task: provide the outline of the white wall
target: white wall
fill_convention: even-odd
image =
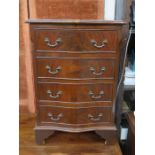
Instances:
[[[105,20],[114,20],[115,18],[115,6],[116,0],[105,0],[105,18],[104,16]]]

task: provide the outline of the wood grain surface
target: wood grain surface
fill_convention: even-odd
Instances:
[[[20,29],[19,34],[20,38],[19,36],[19,64],[20,68],[18,69],[20,69],[19,74],[19,82],[20,88],[19,86],[20,99],[27,99],[28,95],[27,97],[27,90],[26,75],[26,69],[25,58],[25,54],[26,48],[24,42],[24,35],[23,35],[25,31],[24,30],[24,17],[25,15],[23,9],[23,0],[20,0],[19,3],[20,14],[19,18],[19,22],[20,26],[19,24]],[[25,105],[25,102],[23,102],[21,103]]]
[[[80,59],[73,59],[69,58],[65,59],[61,58],[49,58],[47,59],[44,58],[40,59],[36,59],[36,73],[38,78],[50,78],[68,79],[70,78],[75,79],[114,79],[114,73],[115,59],[97,59],[97,60],[93,58],[91,59],[84,59],[78,58]],[[58,69],[58,73],[54,74],[51,74],[56,72],[59,67],[61,68],[60,71]],[[103,68],[104,70],[101,69]],[[93,69],[95,70],[90,70]]]
[[[39,110],[38,119],[38,124],[41,125],[55,125],[59,124],[63,126],[66,125],[73,125],[75,128],[87,126],[86,127],[93,125],[92,126],[99,124],[101,125],[102,124],[109,122],[111,122],[112,118],[112,114],[111,107],[97,107],[79,108],[70,108],[58,107],[54,107],[50,106],[50,107],[45,106],[41,106]],[[90,115],[91,117],[88,116]]]
[[[101,29],[96,29],[96,27],[94,27],[94,29],[89,28],[81,29],[82,27],[77,28],[75,27],[70,28],[72,29],[68,29],[68,27],[59,28],[59,27],[56,28],[49,25],[47,28],[41,27],[37,29],[37,28],[34,29],[35,33],[35,50],[39,50],[41,51],[45,50],[52,51],[80,51],[78,52],[87,51],[98,51],[102,52],[107,51],[115,51],[117,46],[117,31],[113,30],[109,30],[109,31],[103,28]],[[61,41],[57,46],[53,47],[48,46],[48,43],[52,44],[54,45],[58,39],[61,39]],[[92,42],[93,39],[95,41],[97,46],[99,46],[103,45],[103,42],[106,41],[105,45],[101,48],[96,47]],[[50,41],[46,42],[45,43],[45,39],[46,38]]]
[[[108,22],[95,22],[92,24],[87,21],[77,22],[73,20],[69,22],[65,21],[51,20],[49,24],[44,20],[40,23],[29,20],[31,36],[31,41],[32,49],[31,49],[33,64],[36,102],[37,120],[35,130],[37,144],[44,144],[46,138],[57,131],[79,132],[94,131],[104,139],[106,139],[106,144],[114,144],[116,141],[116,128],[114,120],[115,118],[115,105],[116,89],[118,77],[119,61],[123,39],[122,28],[125,23],[120,21]],[[91,76],[89,72],[91,71],[91,74],[101,74],[101,71],[91,66],[94,65],[99,68],[103,61],[97,62],[102,59],[106,61],[105,65],[110,73],[115,78],[103,79],[98,79],[96,75],[93,79],[89,79]],[[61,72],[63,68],[70,60],[71,62],[69,66],[68,64],[65,70],[66,78],[62,79],[57,76]],[[55,74],[55,79],[49,78],[43,76],[38,78],[38,74],[47,76],[47,72],[54,76]],[[44,63],[40,63],[41,65],[45,65],[46,72],[44,72],[43,68],[37,66],[40,60],[44,60]],[[96,102],[105,103],[100,107]],[[113,62],[115,59],[115,64],[106,63],[109,61]],[[84,67],[91,67],[88,72]],[[58,52],[58,56],[51,56]],[[54,70],[51,68],[54,64],[59,66],[54,66]],[[50,66],[45,63],[53,63]],[[103,56],[99,57],[99,52]],[[88,61],[94,58],[94,61]],[[43,56],[39,56],[41,52]],[[53,103],[58,105],[54,106]],[[87,55],[84,55],[86,51]],[[88,102],[84,105],[82,104]],[[110,103],[108,107],[108,102]]]
[[[29,111],[33,113],[35,112],[35,107],[34,100],[35,100],[33,79],[32,74],[32,66],[31,51],[30,38],[29,29],[29,25],[24,22],[28,19],[28,9],[27,5],[28,5],[26,0],[21,0],[19,1],[20,11],[20,29],[19,52],[20,71],[20,77],[19,81],[20,85],[20,99],[22,99],[26,101],[26,102],[20,102],[20,104],[24,105],[22,104],[24,103],[25,106],[28,107]]]
[[[103,19],[104,17],[104,0],[29,0],[30,12],[30,18],[35,19],[33,18],[48,19]]]
[[[77,101],[78,102],[82,102],[101,101],[112,101],[113,97],[113,86],[114,85],[110,84],[98,83],[100,84],[94,83],[87,84],[83,83],[79,84],[73,83],[75,84],[69,83],[55,83],[51,84],[45,83],[39,83],[37,86],[37,98],[40,102],[40,100],[51,101],[56,101],[69,102],[73,102],[75,105]],[[88,93],[92,92],[93,94],[91,95]],[[52,92],[50,93],[46,92],[48,91]],[[61,91],[61,93],[59,96],[59,92]],[[54,97],[57,96],[59,97]],[[103,91],[103,95],[102,93]]]

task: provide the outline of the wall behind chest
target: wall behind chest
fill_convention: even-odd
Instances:
[[[26,16],[24,8],[25,7],[24,4],[24,0],[20,0],[19,6],[20,8],[20,17],[19,15],[20,22],[19,20],[20,25],[18,26],[20,26],[20,30],[19,35],[20,35],[19,42],[19,57],[20,73],[19,71],[20,75],[19,80],[20,88],[19,92],[20,94],[20,100],[21,100],[23,101],[19,103],[23,105],[25,105],[24,99],[25,101],[27,98],[27,91],[26,76],[26,70],[25,57],[25,53],[26,49],[25,46],[24,35],[23,35],[25,32],[24,23],[24,19],[25,21]]]
[[[103,19],[104,15],[104,0],[29,0],[29,6],[30,14],[30,18],[34,18],[47,19],[47,18],[51,19]]]

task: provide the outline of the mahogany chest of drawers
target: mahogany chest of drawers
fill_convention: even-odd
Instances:
[[[79,132],[94,131],[105,139],[109,143],[115,142],[114,141],[117,129],[115,124],[116,110],[116,92],[118,80],[119,67],[124,38],[123,28],[126,24],[121,21],[110,22],[102,21],[95,22],[91,21],[74,21],[42,20],[29,20],[31,33],[32,56],[33,62],[34,80],[36,100],[36,128],[35,126],[36,141],[38,144],[42,144],[46,138],[52,134],[56,130],[70,132]]]

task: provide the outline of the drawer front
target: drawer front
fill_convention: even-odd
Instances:
[[[110,107],[90,107],[88,108],[80,108],[78,111],[78,117],[77,124],[84,124],[99,123],[108,122],[112,122],[112,108]]]
[[[61,58],[56,59],[52,58],[48,58],[50,59],[36,59],[36,73],[38,78],[60,78],[64,79],[71,78],[76,79],[80,78],[85,79],[83,78],[90,79],[96,78],[109,79],[114,79],[114,72],[115,60],[107,59],[106,60],[102,59],[83,59],[75,58],[77,59],[63,58],[65,59]]]
[[[57,107],[50,107],[52,106],[46,107],[43,106],[39,108],[38,117],[38,119],[39,123],[44,124],[57,123],[72,124],[76,124],[76,109],[69,108]]]
[[[88,84],[70,83],[50,83],[52,84],[46,83],[39,83],[37,86],[37,96],[38,100],[43,101],[50,100],[48,101],[52,101],[71,102],[81,102],[100,101],[112,101],[113,91],[113,86],[112,84],[108,84],[98,83],[97,84],[93,83]]]
[[[74,124],[79,125],[99,123],[112,122],[112,108],[110,107],[98,107],[80,108],[74,108],[54,107],[48,106],[50,107],[44,106],[43,106],[39,108],[38,117],[38,122],[42,124],[43,125],[47,125],[52,123],[61,124]]]
[[[43,51],[41,50],[54,51],[80,51],[78,52],[87,51],[105,51],[114,52],[116,51],[117,39],[117,31],[113,30],[100,30],[96,29],[94,30],[74,29],[41,29],[43,30],[39,29],[41,30],[37,30],[35,36],[36,45],[35,49],[38,50]]]

